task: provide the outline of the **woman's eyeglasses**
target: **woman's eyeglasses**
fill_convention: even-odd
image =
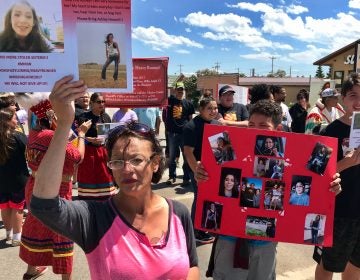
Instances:
[[[153,156],[150,157],[150,159],[148,159],[145,157],[141,155],[139,155],[135,157],[128,160],[119,159],[117,160],[112,160],[108,162],[107,163],[108,168],[109,168],[112,170],[117,170],[124,169],[127,163],[133,168],[142,167],[146,164],[150,162]]]
[[[99,100],[95,101],[95,103],[100,104],[105,104],[105,100]]]

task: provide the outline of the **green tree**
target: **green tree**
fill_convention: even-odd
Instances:
[[[185,77],[184,80],[183,80],[186,91],[186,98],[192,101],[193,104],[196,109],[198,108],[198,103],[201,96],[201,92],[197,90],[197,76],[195,75],[193,75],[189,77]]]
[[[315,76],[317,78],[324,78],[325,76],[323,72],[322,66],[320,65],[318,65]]]
[[[277,71],[273,73],[270,73],[266,76],[269,77],[279,77],[281,78],[286,76],[286,71],[281,69],[278,69]]]
[[[328,70],[328,72],[326,76],[326,78],[331,79],[332,67],[330,66]]]
[[[207,69],[204,69],[196,71],[196,75],[197,77],[202,76],[206,76],[217,75],[219,74],[215,71],[217,70],[214,70],[206,68]]]

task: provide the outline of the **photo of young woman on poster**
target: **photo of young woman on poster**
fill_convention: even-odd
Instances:
[[[324,172],[326,168],[329,159],[332,152],[332,149],[331,149],[324,145],[320,143],[316,143],[309,160],[307,164],[307,168],[312,171],[320,175],[322,175]]]
[[[240,169],[230,168],[222,168],[220,182],[219,192],[219,196],[227,197],[232,198],[238,198],[239,196],[239,187],[241,174],[241,170]]]
[[[120,60],[120,52],[119,48],[118,43],[114,41],[114,37],[113,33],[109,33],[106,35],[105,46],[106,60],[104,64],[102,69],[101,76],[102,80],[106,80],[106,71],[108,66],[113,62],[114,62],[114,69],[113,78],[115,82],[118,78],[118,72]]]
[[[325,215],[310,213],[306,215],[304,229],[304,243],[321,245],[323,243],[324,231],[325,227],[326,217]]]
[[[202,223],[203,227],[209,230],[218,230],[220,227],[221,221],[222,205],[218,203],[210,201],[205,201],[204,203],[203,212],[203,216]]]
[[[4,29],[0,35],[0,52],[13,52],[36,53],[49,53],[53,51],[54,47],[49,39],[47,39],[44,30],[41,25],[42,18],[38,16],[33,6],[27,1],[18,1],[13,4],[7,12],[4,18]]]
[[[274,156],[283,158],[284,156],[285,145],[286,139],[283,137],[276,137],[259,135],[256,139],[255,152],[256,155]]]
[[[235,160],[236,158],[235,152],[230,141],[230,140],[229,136],[227,132],[223,132],[209,137],[210,146],[211,146],[216,162],[219,164],[230,161]]]

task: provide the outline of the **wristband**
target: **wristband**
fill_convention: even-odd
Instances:
[[[78,136],[79,139],[83,139],[86,140],[84,136]]]

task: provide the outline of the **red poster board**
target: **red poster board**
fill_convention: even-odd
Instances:
[[[106,100],[106,107],[161,107],[167,105],[167,76],[168,58],[163,57],[161,58],[133,58],[133,93],[117,94],[109,93],[105,93],[104,96]]]
[[[263,130],[211,125],[205,126],[202,148],[202,162],[209,175],[209,181],[199,184],[195,223],[196,228],[220,234],[261,240],[276,241],[305,244],[317,244],[325,246],[331,246],[334,213],[335,195],[328,190],[333,175],[336,171],[337,147],[337,138]]]

